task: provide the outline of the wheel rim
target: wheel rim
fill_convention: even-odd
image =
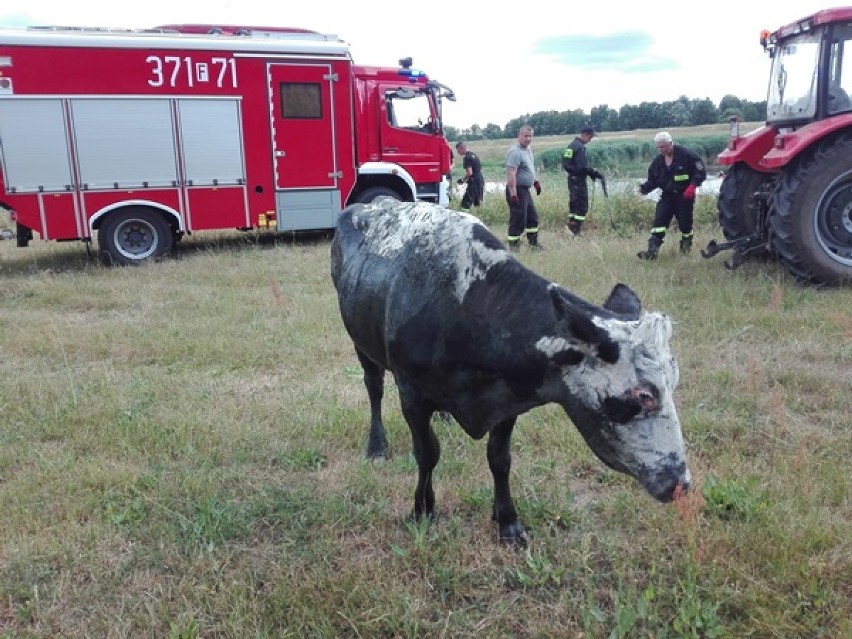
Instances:
[[[852,266],[852,173],[846,173],[834,181],[825,192],[818,205],[817,214],[814,221],[816,237],[823,251],[831,258],[847,267]]]
[[[123,257],[135,260],[141,260],[150,257],[156,250],[159,243],[159,237],[156,228],[144,220],[138,219],[128,219],[118,225],[113,234],[113,238],[116,249]]]

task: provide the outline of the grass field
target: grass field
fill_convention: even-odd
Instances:
[[[338,315],[329,269],[329,238],[291,240],[204,233],[185,241],[173,257],[141,268],[107,268],[90,261],[79,244],[34,243],[25,250],[0,241],[0,637],[234,637],[851,637],[852,625],[852,504],[850,498],[852,354],[852,289],[804,289],[772,262],[750,262],[734,273],[697,255],[678,256],[670,240],[656,263],[639,262],[634,252],[645,244],[651,204],[625,194],[614,199],[614,225],[599,208],[585,236],[573,239],[559,231],[564,208],[563,183],[554,177],[541,199],[546,252],[519,254],[522,263],[598,303],[618,281],[630,284],[649,307],[672,315],[682,382],[676,396],[696,485],[690,497],[676,507],[656,504],[631,480],[601,466],[561,411],[550,405],[521,416],[515,432],[512,483],[519,511],[533,541],[524,552],[500,547],[490,515],[491,483],[483,443],[468,439],[457,426],[435,422],[443,453],[435,478],[439,518],[431,527],[408,522],[416,469],[392,384],[385,403],[392,457],[382,464],[364,461],[368,408],[360,370]],[[712,197],[699,201],[699,243],[714,236]],[[501,238],[505,229],[505,208],[493,197],[481,212]]]

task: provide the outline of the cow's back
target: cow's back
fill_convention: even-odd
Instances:
[[[418,326],[418,339],[406,338],[409,350],[415,343],[431,343],[447,330],[447,322],[464,315],[460,307],[472,285],[483,282],[491,267],[509,262],[515,267],[521,266],[510,258],[498,240],[474,217],[427,204],[381,200],[373,204],[350,206],[340,215],[332,248],[332,277],[337,288],[342,319],[357,348],[381,365],[392,369],[389,345],[399,334],[410,334],[411,326]]]

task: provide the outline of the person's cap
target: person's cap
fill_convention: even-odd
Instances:
[[[583,134],[587,134],[593,137],[597,134],[596,133],[593,127],[588,125],[581,127],[580,133]]]

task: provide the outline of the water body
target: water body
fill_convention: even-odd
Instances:
[[[644,180],[638,178],[630,180],[607,180],[607,189],[610,194],[616,194],[637,193],[637,186]],[[718,196],[722,181],[722,177],[708,177],[698,190],[698,195]],[[494,181],[485,181],[485,194],[496,194],[503,195],[506,183]],[[602,194],[600,183],[588,181],[590,193],[594,187],[596,193]],[[657,190],[643,197],[649,200],[658,201],[661,193]],[[453,185],[455,196],[460,197],[464,192],[465,185]]]

